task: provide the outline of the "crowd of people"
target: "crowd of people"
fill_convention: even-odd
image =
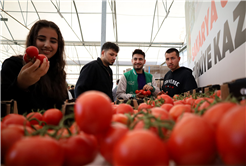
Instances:
[[[141,89],[150,91],[152,96],[156,96],[163,93],[173,96],[176,94],[180,94],[189,90],[197,88],[196,82],[192,74],[192,70],[179,66],[180,57],[178,49],[172,48],[168,49],[165,54],[166,63],[170,71],[165,75],[161,89],[157,85],[153,75],[144,71],[143,67],[146,62],[145,54],[140,48],[133,51],[131,60],[133,69],[123,74],[121,78],[117,80],[115,88],[113,90],[113,73],[110,66],[113,65],[120,49],[115,43],[109,42],[104,43],[101,49],[101,56],[83,66],[75,86],[73,84],[69,90],[66,80],[65,64],[65,54],[64,50],[65,44],[62,34],[59,28],[54,22],[45,20],[38,20],[32,27],[26,39],[26,48],[30,46],[34,46],[38,48],[40,54],[44,54],[49,60],[41,63],[38,59],[34,62],[30,62],[26,63],[23,59],[23,55],[18,55],[9,57],[3,62],[1,72],[1,100],[9,100],[13,99],[17,101],[18,107],[18,113],[22,114],[28,112],[44,109],[55,108],[61,109],[62,106],[67,99],[76,98],[85,91],[94,90],[100,91],[106,94],[113,102],[118,99],[141,98],[146,97],[142,94],[136,94],[135,91]]]

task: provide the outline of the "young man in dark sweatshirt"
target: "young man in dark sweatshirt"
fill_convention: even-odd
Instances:
[[[162,88],[162,92],[159,93],[166,93],[170,96],[172,97],[176,94],[180,94],[188,91],[197,88],[197,84],[193,75],[192,74],[192,70],[188,68],[184,67],[180,67],[179,64],[180,59],[178,50],[174,48],[171,48],[167,50],[165,54],[166,63],[170,71],[167,72],[164,78]]]
[[[112,65],[115,61],[119,51],[119,47],[114,43],[109,42],[105,42],[101,49],[101,57],[98,57],[97,60],[92,61],[83,66],[83,67],[80,72],[80,75],[77,81],[75,88],[75,97],[78,98],[80,94],[81,94],[86,91],[93,90],[101,91],[102,92],[109,96],[109,98],[113,101],[112,89],[113,85],[113,76],[112,69],[108,66]]]

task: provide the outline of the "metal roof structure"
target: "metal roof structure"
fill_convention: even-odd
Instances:
[[[169,48],[174,47],[180,50],[186,47],[185,40],[186,36],[185,21],[185,0],[93,0],[0,0],[1,7],[0,20],[0,65],[7,58],[13,55],[23,54],[25,50],[25,40],[31,26],[40,19],[46,19],[54,22],[60,27],[65,43],[67,82],[70,84],[75,84],[79,75],[79,73],[83,65],[95,59],[100,56],[100,52],[102,37],[104,36],[105,40],[117,43],[120,48],[117,60],[113,66],[111,66],[114,74],[114,80],[118,79],[123,74],[123,70],[132,67],[131,60],[132,52],[137,48],[142,49],[146,54],[146,65],[163,65],[164,61],[164,53]]]

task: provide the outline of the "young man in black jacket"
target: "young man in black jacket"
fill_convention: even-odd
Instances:
[[[112,71],[109,65],[113,65],[119,51],[119,47],[115,44],[110,42],[106,42],[102,47],[101,51],[101,55],[100,59],[98,56],[97,60],[92,61],[83,66],[82,70],[81,68],[79,79],[77,81],[75,88],[75,96],[76,98],[81,94],[86,91],[93,90],[101,91],[102,92],[109,96],[109,97],[113,102],[112,90],[113,82],[112,75]]]
[[[180,59],[178,50],[174,48],[171,48],[167,50],[165,54],[166,62],[167,65],[170,70],[166,74],[163,81],[162,90],[163,91],[159,93],[166,93],[170,96],[172,97],[176,94],[180,94],[188,91],[197,88],[197,84],[193,75],[192,74],[192,70],[188,68],[184,67],[180,67],[179,64]]]

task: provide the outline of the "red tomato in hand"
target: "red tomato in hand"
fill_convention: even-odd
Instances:
[[[135,93],[137,94],[141,91],[138,90],[136,90]]]
[[[27,46],[26,53],[27,54],[32,58],[38,55],[39,53],[39,51],[37,47],[33,46],[29,46],[28,48]]]
[[[37,48],[34,46],[29,46],[28,48],[27,46],[26,53],[23,58],[25,59],[23,60],[27,63],[31,61],[35,62],[33,61],[35,61],[37,56],[38,56],[39,52],[38,48]]]
[[[169,163],[169,157],[167,152],[167,148],[165,145],[157,135],[152,132],[148,130],[142,129],[138,130],[134,130],[130,131],[120,139],[118,143],[115,146],[113,153],[113,162],[114,166],[131,165],[135,165],[144,166],[142,165],[151,166],[156,166],[165,165],[167,166]]]
[[[49,125],[58,125],[60,121],[63,117],[63,116],[62,112],[58,109],[54,108],[50,109],[49,109],[44,112],[43,117],[43,121],[44,121]]]
[[[151,91],[149,90],[147,90],[147,95],[150,96],[151,95]]]
[[[147,96],[145,95],[147,95],[147,91],[143,91],[142,94],[143,95]]]
[[[34,136],[32,137],[26,137],[18,141],[11,147],[6,155],[5,162],[6,166],[9,165],[13,166],[16,165],[26,165],[47,166],[62,165],[64,160],[64,153],[61,146],[58,143],[55,139],[48,137]]]
[[[37,54],[39,55],[35,58],[40,60],[40,66],[43,62],[43,59],[47,60],[45,61],[48,62],[48,58],[43,54]]]
[[[75,119],[76,122],[80,129],[81,130],[89,134],[98,134],[108,129],[110,126],[112,118],[113,112],[110,98],[105,94],[101,92],[97,91],[88,91],[83,93],[76,99],[74,107]]]
[[[216,134],[216,138],[217,148],[220,156],[226,165],[246,165],[246,150],[245,146],[246,136],[246,127],[245,123],[246,115],[246,105],[242,106],[238,105],[228,110],[222,118],[217,127]]]
[[[145,90],[139,90],[139,93],[142,94],[143,94],[143,91]]]

